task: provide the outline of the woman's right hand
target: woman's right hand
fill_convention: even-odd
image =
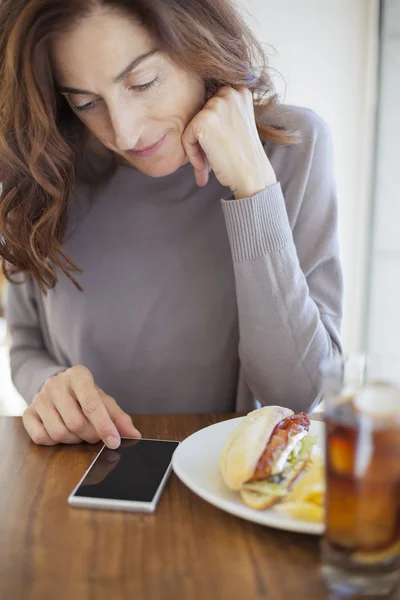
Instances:
[[[142,436],[134,426],[129,415],[118,406],[114,399],[101,390],[95,383],[91,373],[85,366],[75,366],[48,379],[34,398],[32,403],[23,414],[23,423],[32,440],[37,444],[51,446],[59,443],[70,444],[75,444],[85,441],[93,444],[102,440],[110,449],[116,449],[120,444],[120,436],[138,438]]]

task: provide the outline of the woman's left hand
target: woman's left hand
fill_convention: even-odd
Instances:
[[[246,88],[223,87],[213,97],[209,99],[203,108],[188,125],[182,137],[182,142],[189,160],[194,168],[197,184],[203,186],[207,185],[210,170],[214,171],[215,176],[222,185],[231,189],[236,198],[247,198],[255,195],[276,182],[276,176],[263,148],[256,126],[252,93]]]

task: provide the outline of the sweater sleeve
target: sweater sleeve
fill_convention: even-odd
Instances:
[[[341,351],[339,336],[342,312],[342,273],[338,247],[337,214],[337,197],[334,179],[330,134],[322,120],[310,112],[307,118],[307,127],[302,143],[285,150],[286,154],[281,181],[252,198],[222,201],[223,209],[233,257],[239,320],[239,355],[247,383],[253,395],[263,404],[288,406],[296,412],[303,410],[310,411],[319,399],[319,365],[321,360]]]
[[[26,402],[30,404],[36,394],[47,379],[69,367],[57,363],[46,350],[40,325],[39,315],[33,291],[33,285],[31,279],[23,283],[8,284],[6,294],[6,320],[10,337],[10,360],[12,380],[16,388]]]

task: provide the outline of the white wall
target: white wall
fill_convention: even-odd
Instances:
[[[11,378],[8,347],[6,343],[6,324],[3,318],[0,318],[0,417],[6,415],[21,415],[26,407],[26,404],[14,387],[12,383]]]
[[[400,132],[400,0],[386,0],[383,15],[381,85],[378,122],[376,192],[374,201],[373,222],[372,266],[370,285],[370,303],[368,349],[373,354],[399,354],[400,322],[400,234],[399,230],[400,214],[400,185],[399,180],[400,158],[399,142]]]
[[[378,0],[237,0],[249,14],[249,23],[264,43],[273,45],[275,52],[271,57],[271,65],[281,73],[286,83],[285,102],[312,108],[326,120],[332,130],[340,205],[340,228],[342,255],[345,274],[345,312],[343,339],[346,350],[351,351],[358,349],[364,340],[365,278],[369,223],[371,158],[378,40]],[[279,92],[285,93],[285,86],[281,78],[276,77],[276,85]]]

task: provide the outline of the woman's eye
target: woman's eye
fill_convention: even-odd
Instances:
[[[145,84],[138,85],[132,86],[128,89],[130,90],[142,92],[147,90],[153,87],[158,81],[158,76],[156,78],[149,82]],[[72,105],[76,111],[81,112],[91,111],[95,109],[99,101],[93,101],[83,105]]]
[[[92,102],[94,101],[91,102],[81,106],[75,105],[73,105],[74,109],[78,110],[76,111],[81,111],[81,112],[93,110],[96,106],[96,102]]]
[[[158,77],[156,77],[156,78],[149,82],[145,84],[133,86],[132,86],[128,89],[132,90],[139,91],[144,91],[151,88],[152,87],[157,83],[158,79]]]

